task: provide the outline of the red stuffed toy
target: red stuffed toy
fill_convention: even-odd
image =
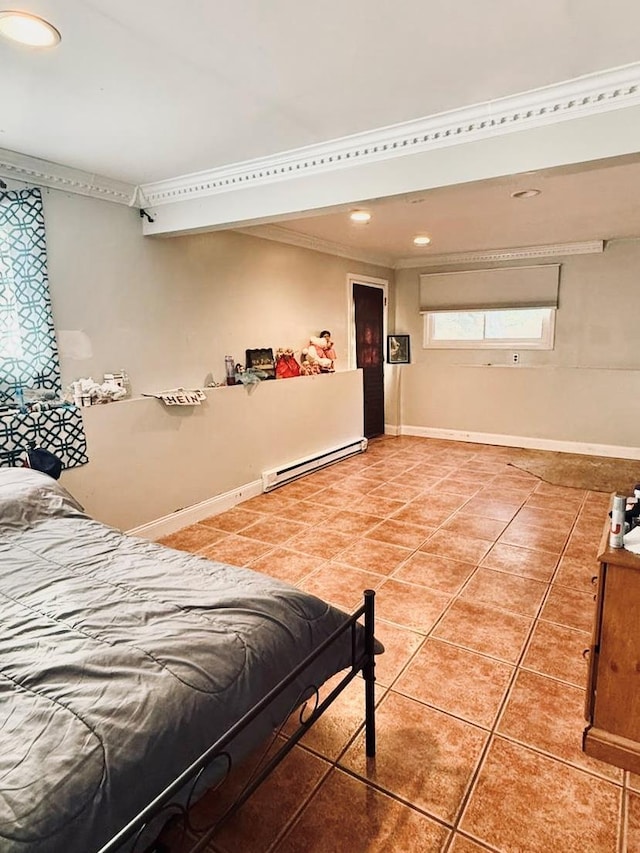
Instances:
[[[293,350],[289,349],[278,349],[276,353],[276,366],[275,370],[276,378],[290,378],[300,376],[300,366],[295,358]]]

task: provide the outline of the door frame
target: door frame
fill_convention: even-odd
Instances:
[[[389,280],[363,275],[348,273],[346,282],[347,294],[347,343],[348,369],[357,369],[356,351],[355,318],[353,295],[353,284],[361,284],[383,290],[383,339],[381,343],[381,352],[383,364],[383,370],[386,363],[386,348],[388,309],[388,290]]]

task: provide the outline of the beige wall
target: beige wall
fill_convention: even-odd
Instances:
[[[207,400],[201,407],[165,407],[160,401],[142,398],[82,409],[91,461],[88,465],[63,472],[62,482],[94,516],[119,528],[131,529],[198,503],[260,481],[263,472],[344,444],[362,436],[361,371],[349,371],[295,379],[264,382],[250,390],[242,386],[208,389]]]
[[[209,376],[222,381],[226,353],[241,361],[246,347],[304,346],[308,335],[326,326],[334,332],[341,368],[346,368],[347,272],[393,279],[392,271],[228,231],[162,240],[142,237],[138,212],[118,205],[52,191],[44,194],[54,321],[61,335],[63,381],[125,367],[131,377],[134,396],[178,385],[202,385]],[[418,310],[419,269],[396,272],[396,288],[390,288],[390,330],[412,334],[412,365],[387,368],[387,422],[411,428],[448,430],[620,446],[638,446],[637,425],[640,419],[640,348],[638,344],[640,241],[611,242],[604,254],[563,259],[555,349],[550,352],[522,352],[519,367],[509,367],[507,351],[422,350],[422,320]],[[267,457],[242,425],[256,413],[226,402],[244,400],[245,389],[211,391],[207,405],[197,413],[167,414],[155,400],[115,404],[85,413],[91,463],[64,476],[95,516],[123,527],[132,527],[243,485],[268,467],[336,445],[360,432],[360,410],[350,405],[360,390],[358,374],[341,387],[324,383],[322,397],[288,390],[291,402],[261,387],[259,417],[279,427],[269,434]],[[226,460],[198,468],[198,454]]]
[[[309,335],[328,327],[333,332],[338,356],[337,369],[347,368],[347,272],[390,278],[391,270],[228,231],[164,239],[142,237],[138,211],[118,205],[52,191],[44,195],[50,283],[56,331],[81,333],[91,353],[71,353],[65,346],[68,335],[60,335],[63,381],[125,368],[130,374],[134,394],[178,386],[201,385],[211,373],[218,382],[223,379],[225,354],[243,362],[246,348],[290,346],[297,350],[307,344]]]
[[[520,365],[509,366],[510,350],[426,350],[422,348],[422,320],[418,304],[419,276],[423,270],[404,270],[396,273],[395,329],[412,335],[412,365],[395,368],[399,375],[399,422],[407,428],[442,429],[628,447],[640,447],[640,337],[637,326],[640,315],[640,240],[610,242],[603,254],[562,258],[559,304],[554,351],[520,351]]]
[[[221,232],[168,239],[142,237],[138,212],[116,204],[45,190],[44,199],[53,316],[60,342],[63,383],[88,374],[99,380],[103,373],[123,368],[129,373],[134,397],[177,386],[202,386],[208,378],[223,381],[225,354],[243,362],[246,348],[290,346],[298,350],[323,328],[330,328],[335,339],[339,370],[347,369],[347,272],[390,278],[390,270],[232,232]],[[362,434],[361,373],[352,371],[344,376],[273,383],[287,388],[260,388],[251,396],[242,388],[211,391],[207,405],[190,413],[168,412],[155,400],[134,400],[85,411],[90,464],[64,474],[65,481],[97,518],[128,529],[242,485],[268,467],[323,450]]]

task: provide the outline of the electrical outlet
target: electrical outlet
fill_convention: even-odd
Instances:
[[[515,352],[512,355],[511,359],[513,364],[518,364],[520,360],[520,358],[519,353]]]

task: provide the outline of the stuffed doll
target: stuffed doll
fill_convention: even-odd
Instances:
[[[314,363],[312,364],[303,354],[300,366],[300,375],[303,376],[313,375],[317,374],[321,372],[319,364]]]
[[[321,337],[311,336],[309,344],[302,352],[303,359],[308,361],[312,365],[318,365],[320,372],[330,372],[334,371],[332,358],[326,358],[325,351],[327,341]]]
[[[334,368],[334,363],[337,357],[330,331],[324,330],[320,332],[320,337],[324,339],[325,341],[324,357],[330,359],[332,363],[332,371]]]

